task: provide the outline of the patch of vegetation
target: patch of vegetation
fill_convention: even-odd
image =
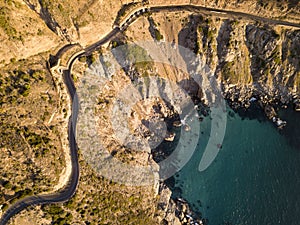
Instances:
[[[280,65],[282,62],[280,50],[280,48],[278,45],[273,52],[271,56],[271,57],[275,63],[275,64]]]
[[[60,12],[63,12],[64,10],[62,5],[60,4],[58,4],[58,8]]]
[[[9,19],[8,13],[9,9],[5,7],[1,7],[0,10],[0,26],[8,37],[11,38],[16,38],[17,36],[17,32],[15,28],[11,26],[10,21],[10,17]]]
[[[75,21],[73,22],[75,23],[79,26],[77,27],[81,27],[79,28],[87,26],[89,23],[87,20],[83,20],[79,22]]]
[[[235,71],[233,70],[234,62],[226,62],[223,67],[222,70],[222,72],[223,80],[228,81],[233,84],[237,82],[238,82],[238,77]]]
[[[134,44],[135,45],[128,45],[127,48],[127,57],[130,61],[139,62],[149,62],[151,59],[148,54],[146,50],[139,46]]]
[[[6,79],[2,81],[0,91],[0,105],[5,102],[12,103],[9,99],[11,100],[12,95],[15,95],[16,97],[20,97],[20,95],[24,97],[28,96],[30,92],[32,84],[37,81],[43,81],[43,74],[39,71],[35,71],[25,72],[21,70],[12,70],[14,71],[9,71],[10,76],[5,78]]]
[[[50,112],[54,112],[57,100],[54,91],[53,82],[49,74],[44,70],[44,66],[39,59],[20,60],[6,66],[1,69],[0,84],[0,147],[2,154],[0,154],[0,164],[1,178],[7,182],[2,183],[0,178],[0,205],[5,204],[4,210],[16,201],[26,196],[47,191],[54,186],[56,182],[64,164],[59,142],[59,137],[56,138],[55,129],[50,129],[47,123],[43,123],[46,118],[50,118]],[[53,99],[51,103],[46,100]],[[30,93],[30,98],[26,96]]]
[[[44,144],[48,144],[50,140],[48,137],[43,137],[35,133],[29,132],[29,131],[25,126],[24,135],[29,144],[33,147],[39,148]]]
[[[160,30],[156,29],[154,30],[155,34],[155,38],[157,41],[161,41],[164,37],[163,36],[159,31]]]
[[[79,59],[79,62],[84,63],[86,62],[87,58],[86,56],[83,56],[79,57],[78,61]]]
[[[124,47],[124,51],[126,60],[127,60],[133,64],[137,71],[139,71],[141,75],[142,74],[147,70],[151,69],[153,63],[147,51],[138,45],[133,44],[131,45],[126,45],[126,47]]]
[[[209,19],[211,20],[204,20],[204,18],[202,17],[200,17],[200,22],[197,29],[198,29],[198,39],[201,40],[199,43],[195,43],[195,49],[194,51],[196,54],[199,53],[200,46],[202,43],[203,52],[205,53],[209,52],[211,47],[212,47],[212,43],[214,43],[216,38],[216,34],[217,30],[212,28],[208,23],[208,22],[213,20]],[[215,51],[216,51],[216,49],[212,49]]]
[[[44,33],[39,27],[37,34],[38,36],[42,36]]]
[[[42,210],[47,213],[51,216],[52,222],[53,224],[62,225],[70,225],[72,221],[73,217],[71,214],[71,213],[65,211],[61,206],[57,205],[50,205],[48,206],[44,206],[43,205]]]
[[[138,224],[149,225],[157,224],[153,218],[155,205],[155,201],[154,197],[149,197],[150,194],[148,189],[144,187],[127,187],[123,185],[115,183],[100,176],[96,175],[86,163],[85,161],[80,160],[82,170],[79,187],[74,197],[67,202],[61,205],[55,207],[49,206],[44,207],[44,211],[49,213],[53,221],[57,221],[53,224],[58,224],[61,219],[67,224],[73,224],[75,221],[68,217],[68,212],[72,212],[74,218],[80,218],[81,221],[85,221],[85,224],[119,224],[134,225]]]
[[[198,54],[200,50],[200,42],[198,41],[196,41],[194,51],[195,54]]]
[[[214,33],[210,28],[207,34],[207,36],[208,40],[212,40],[214,36]]]
[[[163,38],[163,36],[157,28],[158,25],[159,27],[159,24],[156,24],[152,17],[148,17],[148,20],[150,24],[149,29],[151,35],[153,39],[158,40],[156,41],[161,41]]]
[[[114,40],[114,41],[111,42],[112,46],[112,48],[115,48],[119,46],[119,43],[118,42]]]

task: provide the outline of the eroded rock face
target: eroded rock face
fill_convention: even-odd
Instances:
[[[185,200],[181,198],[177,198],[175,199],[171,198],[172,193],[168,187],[164,184],[162,183],[160,186],[160,198],[158,202],[158,208],[160,225],[182,225],[195,224],[202,225],[207,224],[205,219],[202,219],[202,217],[200,213],[195,213],[197,212],[192,211],[189,205]]]
[[[246,26],[245,35],[246,39],[246,43],[251,51],[252,54],[265,60],[268,60],[272,55],[278,44],[279,35],[272,30],[255,26],[251,24]]]
[[[179,40],[179,44],[190,49],[199,55],[202,61],[208,65],[211,70],[223,85],[224,95],[228,98],[245,104],[253,95],[257,95],[269,101],[273,100],[277,100],[283,103],[289,102],[293,99],[298,99],[300,87],[299,89],[300,72],[299,65],[300,43],[299,39],[300,31],[289,28],[275,27],[271,27],[265,24],[260,25],[250,21],[239,21],[227,19],[211,18],[205,18],[199,15],[187,17],[188,21],[185,26],[178,32]]]
[[[299,17],[300,7],[299,1],[295,0],[279,0],[275,1],[265,0],[229,0],[231,1],[225,0],[214,0],[210,1],[204,0],[191,0],[191,4],[204,6],[208,7],[239,11],[250,13],[256,15],[262,16],[270,18],[277,18],[283,15],[287,16],[283,19],[294,21],[299,21]],[[156,2],[156,0],[151,1]]]

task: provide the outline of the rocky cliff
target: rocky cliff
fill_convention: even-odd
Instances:
[[[205,15],[180,12],[170,12],[163,14],[152,14],[148,29],[151,33],[151,26],[155,26],[155,29],[164,37],[164,41],[179,45],[189,49],[198,55],[201,61],[206,64],[222,86],[224,96],[233,101],[238,102],[247,107],[251,98],[254,97],[264,103],[278,101],[284,104],[299,101],[300,83],[300,31],[291,27],[273,26],[257,21],[246,19],[236,19]],[[134,40],[149,39],[153,38],[156,39],[155,35],[148,35],[139,31],[135,28],[131,28],[126,32],[127,36]],[[146,22],[142,19],[135,24],[138,26]],[[187,62],[191,64],[194,62]]]
[[[143,47],[142,40],[153,40],[158,43],[171,43],[173,47],[178,45],[188,49],[197,55],[201,62],[206,64],[221,86],[224,97],[231,102],[232,106],[243,107],[248,107],[252,101],[258,101],[270,119],[277,115],[272,106],[279,102],[284,105],[293,102],[297,110],[299,106],[300,82],[300,30],[291,27],[279,26],[272,26],[264,22],[247,19],[237,19],[221,16],[221,17],[198,13],[181,12],[174,12],[154,13],[147,18],[143,17],[139,18],[132,27],[129,27],[122,39],[122,44],[134,42]],[[194,86],[188,75],[160,63],[153,63],[151,72],[146,68],[136,68],[134,64],[131,69],[125,71],[127,75],[134,82],[147,75],[158,76],[178,83],[193,96],[202,97],[202,100],[206,100],[199,90]],[[166,190],[161,190],[160,194],[165,198],[161,202],[163,212],[161,218],[162,224],[186,224],[188,220],[180,210],[183,206],[178,206],[173,200],[169,201],[170,193]],[[191,65],[198,62],[186,58],[186,63]],[[162,52],[168,51],[161,45]],[[169,58],[170,65],[174,59]],[[148,26],[148,30],[140,29]],[[152,54],[150,49],[147,54]]]
[[[300,50],[300,30],[294,30],[289,28],[277,27],[271,27],[266,24],[260,24],[252,21],[222,20],[218,20],[218,18],[205,19],[200,16],[192,16],[189,18],[191,23],[197,24],[196,29],[192,27],[189,33],[193,33],[197,39],[190,42],[198,44],[187,45],[188,41],[183,40],[181,44],[198,52],[203,60],[211,69],[222,84],[225,96],[234,101],[238,101],[247,106],[252,95],[259,98],[264,102],[278,100],[284,104],[299,98],[300,84],[300,60],[299,56]],[[186,39],[190,39],[190,34]]]

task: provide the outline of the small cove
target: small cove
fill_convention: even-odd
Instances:
[[[283,120],[287,120],[288,124],[283,131],[279,131],[272,122],[265,119],[261,110],[253,107],[246,112],[237,113],[228,109],[226,135],[220,151],[213,163],[203,172],[198,172],[198,166],[209,137],[211,121],[209,116],[205,117],[200,128],[202,134],[199,140],[197,148],[191,160],[175,176],[174,195],[178,194],[189,202],[194,210],[201,212],[203,217],[208,219],[210,225],[228,224],[233,225],[274,225],[281,224],[298,225],[300,218],[300,155],[299,138],[300,114],[290,109],[281,110],[279,114]]]

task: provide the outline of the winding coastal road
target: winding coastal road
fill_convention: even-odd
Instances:
[[[225,10],[221,9],[217,9],[200,6],[194,5],[189,5],[168,6],[157,6],[151,7],[149,8],[151,12],[173,11],[180,11],[178,10],[187,11],[202,13],[207,13],[218,16],[226,17],[231,16],[237,18],[245,18],[270,24],[278,25],[287,26],[298,28],[300,28],[300,24],[291,22],[273,19],[263,17],[245,13],[241,12]]]
[[[72,113],[69,119],[68,132],[71,160],[72,168],[70,178],[67,185],[61,190],[55,193],[25,197],[25,198],[18,201],[4,212],[0,220],[0,225],[5,225],[9,220],[12,217],[29,206],[64,202],[68,200],[75,194],[79,180],[79,174],[78,149],[76,144],[75,133],[76,124],[79,108],[75,85],[71,76],[72,67],[75,61],[80,57],[89,55],[102,45],[108,42],[134,22],[136,18],[147,12],[175,11],[182,10],[194,12],[204,12],[216,15],[239,17],[265,22],[266,23],[300,28],[300,24],[277,20],[270,19],[244,13],[240,12],[234,12],[218,9],[208,8],[192,5],[179,5],[177,6],[156,6],[140,8],[135,10],[128,15],[123,23],[113,29],[104,37],[102,39],[71,56],[68,62],[67,67],[60,70],[62,74],[65,84],[66,85],[71,99]],[[58,59],[62,57],[63,53],[77,44],[68,44],[58,51],[56,55]]]
[[[56,203],[64,202],[71,198],[74,194],[78,185],[79,177],[79,167],[76,141],[75,136],[76,119],[78,114],[78,100],[76,96],[76,89],[74,84],[68,69],[63,72],[63,77],[73,103],[76,107],[72,107],[72,114],[69,120],[68,125],[69,123],[68,131],[69,143],[71,159],[72,168],[70,178],[67,185],[63,189],[56,193],[50,194],[39,195],[26,197],[17,202],[8,209],[2,216],[0,221],[0,225],[4,225],[8,222],[10,218],[24,209],[30,206],[45,204]]]

